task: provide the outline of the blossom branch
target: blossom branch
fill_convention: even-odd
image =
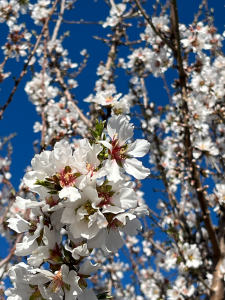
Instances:
[[[134,0],[137,6],[141,12],[143,16],[147,22],[151,27],[153,31],[154,31],[156,35],[160,37],[163,42],[171,49],[174,50],[173,45],[171,45],[171,44],[167,39],[163,37],[161,33],[156,29],[148,15],[146,14],[139,1],[140,0]]]
[[[218,240],[212,222],[202,186],[199,173],[194,162],[193,161],[192,148],[190,140],[190,134],[188,120],[188,112],[186,78],[186,74],[184,71],[182,57],[181,52],[181,48],[179,30],[178,12],[176,0],[173,0],[171,4],[171,21],[172,25],[171,25],[174,30],[174,35],[176,39],[176,49],[174,52],[175,57],[176,57],[178,62],[179,72],[180,85],[183,102],[183,112],[185,128],[185,145],[187,153],[189,163],[192,169],[192,178],[194,182],[194,185],[199,203],[200,204],[203,216],[203,219],[211,241],[214,253],[215,259],[218,260],[220,256],[220,248]]]
[[[67,87],[64,81],[62,76],[61,71],[59,68],[55,67],[55,69],[57,80],[61,86],[66,97],[70,102],[76,109],[81,119],[88,127],[92,127],[92,125],[91,121],[87,118],[85,116],[81,110],[79,108],[74,102],[72,98],[72,96]],[[54,60],[53,57],[52,60]]]
[[[3,115],[4,112],[13,99],[13,97],[22,79],[25,75],[27,72],[27,68],[38,47],[42,37],[43,36],[47,26],[49,22],[59,0],[56,0],[54,1],[52,9],[45,21],[44,25],[32,51],[27,61],[24,65],[22,72],[20,74],[19,78],[15,80],[14,88],[13,89],[8,99],[4,105],[1,109],[0,114],[0,120],[2,119]]]

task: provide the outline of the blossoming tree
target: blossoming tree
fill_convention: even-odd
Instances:
[[[0,217],[1,241],[8,240],[10,251],[0,262],[0,299],[17,300],[94,300],[99,299],[130,300],[170,300],[201,299],[220,300],[225,299],[225,179],[223,173],[225,169],[225,60],[222,48],[225,34],[217,32],[214,22],[214,11],[208,7],[207,0],[201,1],[191,24],[180,24],[177,0],[157,1],[153,6],[150,0],[124,0],[119,3],[115,0],[97,0],[109,9],[104,21],[70,20],[76,0],[38,0],[32,4],[25,0],[0,0],[0,22],[8,25],[8,36],[2,47],[4,58],[0,65],[0,84],[4,85],[13,72],[8,66],[9,62],[22,63],[22,68],[6,98],[1,96],[0,123],[9,107],[16,101],[18,87],[23,86],[29,100],[34,106],[41,121],[34,121],[33,131],[40,137],[35,143],[34,156],[18,188],[12,185],[10,166],[14,133],[1,139],[0,181],[1,185],[0,200],[1,204]],[[88,63],[88,49],[80,49],[83,60],[79,65],[71,61],[69,53],[64,44],[69,35],[64,29],[65,24],[99,26],[106,31],[105,36],[94,38],[109,47],[108,53],[102,50],[102,61],[98,62],[96,83],[89,77],[84,84],[94,87],[94,92],[78,102],[73,90],[78,87],[79,77]],[[156,98],[150,101],[149,93],[157,79],[168,94],[163,106],[159,106]],[[129,88],[122,94],[118,89],[118,78]],[[148,199],[153,187],[155,199]]]

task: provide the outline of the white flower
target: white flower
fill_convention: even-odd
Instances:
[[[39,155],[35,155],[31,163],[34,171],[31,171],[25,174],[24,179],[24,183],[29,187],[31,191],[38,193],[42,199],[50,196],[49,193],[52,190],[61,191],[62,197],[64,192],[66,193],[68,187],[73,187],[73,196],[79,198],[80,194],[74,186],[78,183],[78,175],[75,175],[78,171],[75,165],[75,159],[72,155],[72,151],[71,147],[67,141],[63,140],[56,143],[53,151],[44,151]]]
[[[104,22],[102,26],[104,27],[102,28],[106,28],[108,26],[113,27],[117,25],[119,21],[119,18],[117,16],[113,15],[112,17],[107,17],[106,22]]]
[[[132,157],[142,157],[149,151],[150,145],[146,140],[141,140],[137,139],[134,143],[128,144],[126,142],[133,137],[133,125],[128,122],[125,117],[120,115],[121,116],[114,116],[109,119],[107,126],[107,132],[111,139],[111,144],[105,141],[101,141],[102,144],[107,147],[111,160],[108,160],[105,165],[105,168],[108,174],[108,179],[115,182],[122,178],[121,171],[124,172],[123,169],[129,174],[133,176],[138,179],[144,179],[150,174],[150,170],[144,167],[141,162]]]
[[[17,232],[18,233],[24,232],[29,230],[29,225],[31,225],[31,223],[30,223],[22,218],[22,217],[17,214],[16,213],[16,218],[10,218],[7,220],[8,224],[8,227]]]
[[[91,289],[86,289],[81,293],[83,294],[81,294],[76,298],[79,300],[88,300],[86,299],[91,300],[96,300],[98,299],[95,294],[93,290]]]
[[[15,254],[19,256],[26,256],[30,254],[36,249],[37,249],[38,245],[36,240],[40,235],[41,231],[43,228],[43,218],[44,217],[40,216],[39,221],[40,222],[36,224],[35,229],[31,232],[32,234],[24,236],[23,239],[24,240],[20,243],[17,243],[16,246]]]
[[[123,94],[118,94],[114,96],[112,96],[112,91],[104,91],[97,93],[96,97],[91,101],[99,104],[103,106],[105,106],[114,105],[121,96]]]
[[[90,253],[88,249],[87,244],[81,244],[81,245],[74,248],[73,249],[66,244],[65,247],[66,250],[71,252],[72,256],[75,260],[79,260],[82,257],[86,257],[90,255]]]
[[[202,263],[201,257],[199,249],[198,249],[196,244],[188,245],[190,244],[186,243],[182,246],[183,252],[183,254],[186,261],[186,266],[189,268],[198,268]]]
[[[124,12],[126,9],[126,4],[122,3],[114,5],[113,5],[110,11],[110,15],[112,16],[114,15],[121,16]]]
[[[28,263],[33,266],[37,267],[41,265],[43,261],[49,259],[53,264],[59,262],[63,263],[63,261],[60,256],[62,256],[61,255],[56,246],[61,244],[62,238],[61,234],[55,230],[55,228],[54,227],[51,231],[45,224],[44,228],[43,235],[42,241],[43,239],[44,245],[40,246],[32,252],[31,256],[27,259]],[[52,253],[54,252],[50,250],[55,250],[54,253]]]
[[[102,228],[107,226],[107,222],[104,216],[100,210],[97,206],[102,200],[99,198],[96,190],[90,186],[83,188],[81,194],[81,198],[76,200],[72,202],[68,200],[65,203],[65,208],[63,212],[61,222],[68,224],[70,224],[69,229],[75,239],[82,237],[89,239],[93,238],[99,231]]]
[[[212,142],[210,137],[206,137],[205,139],[200,138],[196,141],[194,145],[196,149],[196,150],[193,151],[193,155],[195,159],[198,159],[201,155],[203,153],[207,156],[216,156],[220,153],[219,152],[218,148],[216,148],[215,144]],[[198,149],[200,150],[197,150]]]

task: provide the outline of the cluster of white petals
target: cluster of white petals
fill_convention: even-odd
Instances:
[[[137,218],[138,214],[147,215],[148,211],[145,205],[138,207],[137,202],[137,197],[133,187],[133,183],[125,180],[125,172],[141,180],[149,175],[149,169],[144,168],[141,162],[133,157],[143,157],[149,150],[150,144],[144,140],[136,140],[131,144],[126,143],[133,138],[133,126],[122,116],[114,116],[109,119],[106,131],[103,131],[105,123],[97,123],[102,128],[98,139],[93,140],[83,139],[79,140],[75,150],[64,138],[56,143],[52,151],[44,151],[40,154],[36,154],[31,163],[33,169],[25,174],[23,181],[29,190],[39,195],[39,200],[25,199],[19,196],[16,199],[16,203],[19,208],[25,210],[30,209],[34,216],[32,220],[28,221],[17,215],[8,219],[8,227],[19,233],[28,232],[24,236],[22,242],[16,244],[15,255],[20,256],[29,256],[27,260],[29,265],[22,263],[16,265],[9,270],[9,275],[15,286],[7,290],[5,295],[15,297],[16,295],[22,299],[31,299],[26,295],[39,295],[45,299],[52,299],[54,293],[54,299],[83,299],[83,290],[87,293],[85,289],[87,285],[85,279],[102,267],[99,263],[93,265],[88,258],[94,249],[101,249],[105,255],[116,253],[124,244],[123,233],[134,237],[142,228],[141,222]],[[52,266],[54,274],[39,267],[46,261]],[[91,299],[97,298],[93,293]],[[67,237],[66,244],[63,236]]]

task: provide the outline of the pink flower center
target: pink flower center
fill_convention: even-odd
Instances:
[[[71,174],[71,169],[68,167],[67,166],[64,170],[59,173],[57,173],[57,176],[59,180],[60,185],[62,188],[65,187],[70,186],[74,186],[76,179],[76,175],[72,173]]]
[[[51,293],[57,293],[61,288],[64,284],[64,282],[62,280],[62,275],[61,270],[58,272],[57,273],[50,284],[49,284],[48,288],[50,289]]]

